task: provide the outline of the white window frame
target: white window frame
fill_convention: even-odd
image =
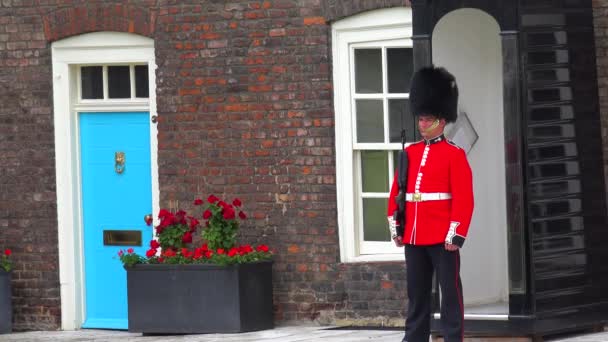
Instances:
[[[404,261],[404,253],[402,248],[398,248],[391,242],[367,242],[362,247],[362,211],[358,202],[360,192],[359,185],[360,174],[359,161],[354,152],[355,149],[372,149],[400,150],[401,143],[375,144],[355,144],[356,120],[354,113],[354,85],[352,79],[354,68],[353,49],[356,47],[411,46],[412,26],[412,15],[411,8],[402,7],[377,10],[360,14],[338,21],[332,25],[332,44],[336,149],[336,178],[340,256],[342,262]],[[407,98],[406,94],[384,94],[388,97]],[[357,98],[366,98],[367,95],[357,95]],[[385,121],[389,112],[385,110]],[[392,157],[389,155],[389,166]],[[385,136],[389,135],[385,128]]]
[[[134,103],[138,102],[144,105],[148,105],[149,97],[136,97],[135,68],[137,66],[148,65],[144,63],[116,63],[112,64],[82,64],[78,66],[76,72],[77,90],[77,100],[79,104],[93,104],[100,103],[100,101],[104,101],[106,103],[124,102],[129,103]],[[130,98],[109,98],[108,77],[108,66],[129,66],[130,88]],[[102,67],[103,91],[103,99],[82,99],[82,82],[81,67],[91,67]]]
[[[84,292],[84,264],[83,260],[81,191],[78,120],[77,113],[82,112],[148,111],[151,118],[157,115],[155,81],[155,64],[154,41],[149,38],[129,33],[111,32],[95,32],[63,39],[52,44],[54,130],[55,136],[55,148],[59,265],[62,330],[74,330],[80,328],[84,320],[85,307]],[[90,65],[126,65],[148,64],[149,98],[114,99],[102,100],[80,100],[79,66]],[[159,190],[157,154],[157,126],[150,124],[152,193],[152,205],[154,213],[159,211]]]

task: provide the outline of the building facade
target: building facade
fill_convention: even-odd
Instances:
[[[525,120],[522,108],[506,111],[504,98],[511,98],[504,80],[512,80],[523,93],[524,73],[504,67],[506,36],[524,45],[518,14],[510,30],[490,13],[474,8],[452,11],[432,26],[419,23],[445,11],[440,2],[428,13],[425,1],[384,0],[154,1],[43,1],[9,0],[0,2],[0,119],[2,175],[1,180],[0,247],[12,249],[16,267],[13,273],[14,330],[80,329],[87,318],[87,290],[93,287],[86,268],[120,264],[110,257],[101,264],[87,265],[86,209],[103,204],[87,197],[87,186],[101,179],[87,172],[87,154],[96,155],[94,146],[87,151],[88,128],[104,125],[109,113],[145,113],[144,131],[111,132],[117,141],[125,137],[149,136],[148,150],[142,151],[150,178],[125,208],[102,207],[119,211],[142,226],[144,210],[133,202],[146,202],[155,212],[174,203],[193,210],[192,199],[211,194],[241,198],[249,216],[239,236],[243,242],[268,244],[277,252],[273,271],[276,320],[345,325],[402,325],[405,311],[405,275],[402,252],[390,243],[384,215],[395,151],[401,148],[399,130],[406,128],[408,142],[417,138],[407,107],[408,80],[415,66],[430,62],[454,68],[462,90],[461,108],[475,136],[469,156],[476,174],[477,213],[463,257],[470,266],[462,271],[470,307],[491,306],[495,316],[509,315],[515,279],[509,267],[523,261],[509,255],[513,223],[509,177],[509,114]],[[591,35],[590,58],[578,64],[597,63],[597,70],[590,74],[596,87],[575,90],[590,95],[595,128],[585,160],[601,169],[607,152],[608,102],[607,49],[608,1],[523,1],[517,6],[504,5],[501,12],[558,9],[557,14],[581,11],[582,15],[540,25],[553,28],[576,24]],[[569,83],[576,70],[557,71],[550,77],[539,67],[538,80],[555,76],[554,84]],[[553,99],[549,93],[531,94],[533,100],[563,103],[571,100],[562,88]],[[604,179],[598,182],[602,196],[596,211],[601,219],[606,215]],[[491,285],[489,292],[477,285],[480,267]],[[551,65],[570,65],[559,51]],[[432,29],[432,38],[415,31],[422,26]],[[517,154],[534,142],[512,145]],[[575,145],[586,133],[575,127]],[[476,262],[489,245],[493,253]],[[523,192],[531,177],[528,173],[519,191]],[[522,205],[523,216],[536,209]],[[424,54],[432,44],[434,54]],[[559,120],[584,120],[576,116]],[[515,106],[528,105],[516,99]]]

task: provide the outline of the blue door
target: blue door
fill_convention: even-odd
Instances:
[[[83,224],[85,301],[85,319],[82,328],[128,329],[127,308],[126,273],[117,257],[118,251],[132,248],[141,255],[145,253],[147,245],[152,236],[152,229],[145,224],[143,216],[152,212],[149,114],[145,112],[131,112],[127,113],[79,113]],[[119,158],[122,152],[123,162]]]

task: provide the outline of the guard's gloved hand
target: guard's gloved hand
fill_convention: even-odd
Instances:
[[[449,251],[455,251],[462,247],[465,238],[457,234],[456,230],[460,223],[452,221],[451,223],[445,239],[445,249]]]

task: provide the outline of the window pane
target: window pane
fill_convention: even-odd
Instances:
[[[400,150],[394,150],[390,152],[393,154],[393,167],[391,171],[393,176],[393,178],[398,178],[398,173]]]
[[[130,98],[130,75],[129,66],[108,66],[108,84],[109,98]]]
[[[149,98],[149,92],[148,69],[148,65],[139,65],[135,67],[135,81],[136,97],[141,98]]]
[[[413,72],[413,53],[411,48],[387,48],[388,90],[389,93],[408,93],[410,89],[410,82]]]
[[[362,182],[362,186],[363,192],[388,192],[388,153],[385,151],[361,151]]]
[[[384,137],[383,110],[382,100],[356,100],[357,137],[357,141],[361,143],[369,143],[373,142],[378,143],[384,143]]]
[[[396,175],[397,170],[399,161],[399,154],[400,150],[394,150],[392,151],[393,157],[393,167],[391,171],[393,172],[393,177],[397,176]]]
[[[414,117],[410,114],[409,101],[408,99],[390,99],[388,103],[389,105],[389,126],[390,142],[394,142],[401,143],[401,130],[405,128],[406,138],[406,142],[411,142],[416,140],[416,123]]]
[[[86,67],[81,67],[81,89],[82,99],[103,99],[103,70],[101,66],[88,66]]]
[[[363,198],[363,216],[364,226],[363,228],[365,241],[391,241],[386,215],[387,209],[387,198]]]
[[[355,49],[355,93],[382,93],[382,62],[381,49]]]

